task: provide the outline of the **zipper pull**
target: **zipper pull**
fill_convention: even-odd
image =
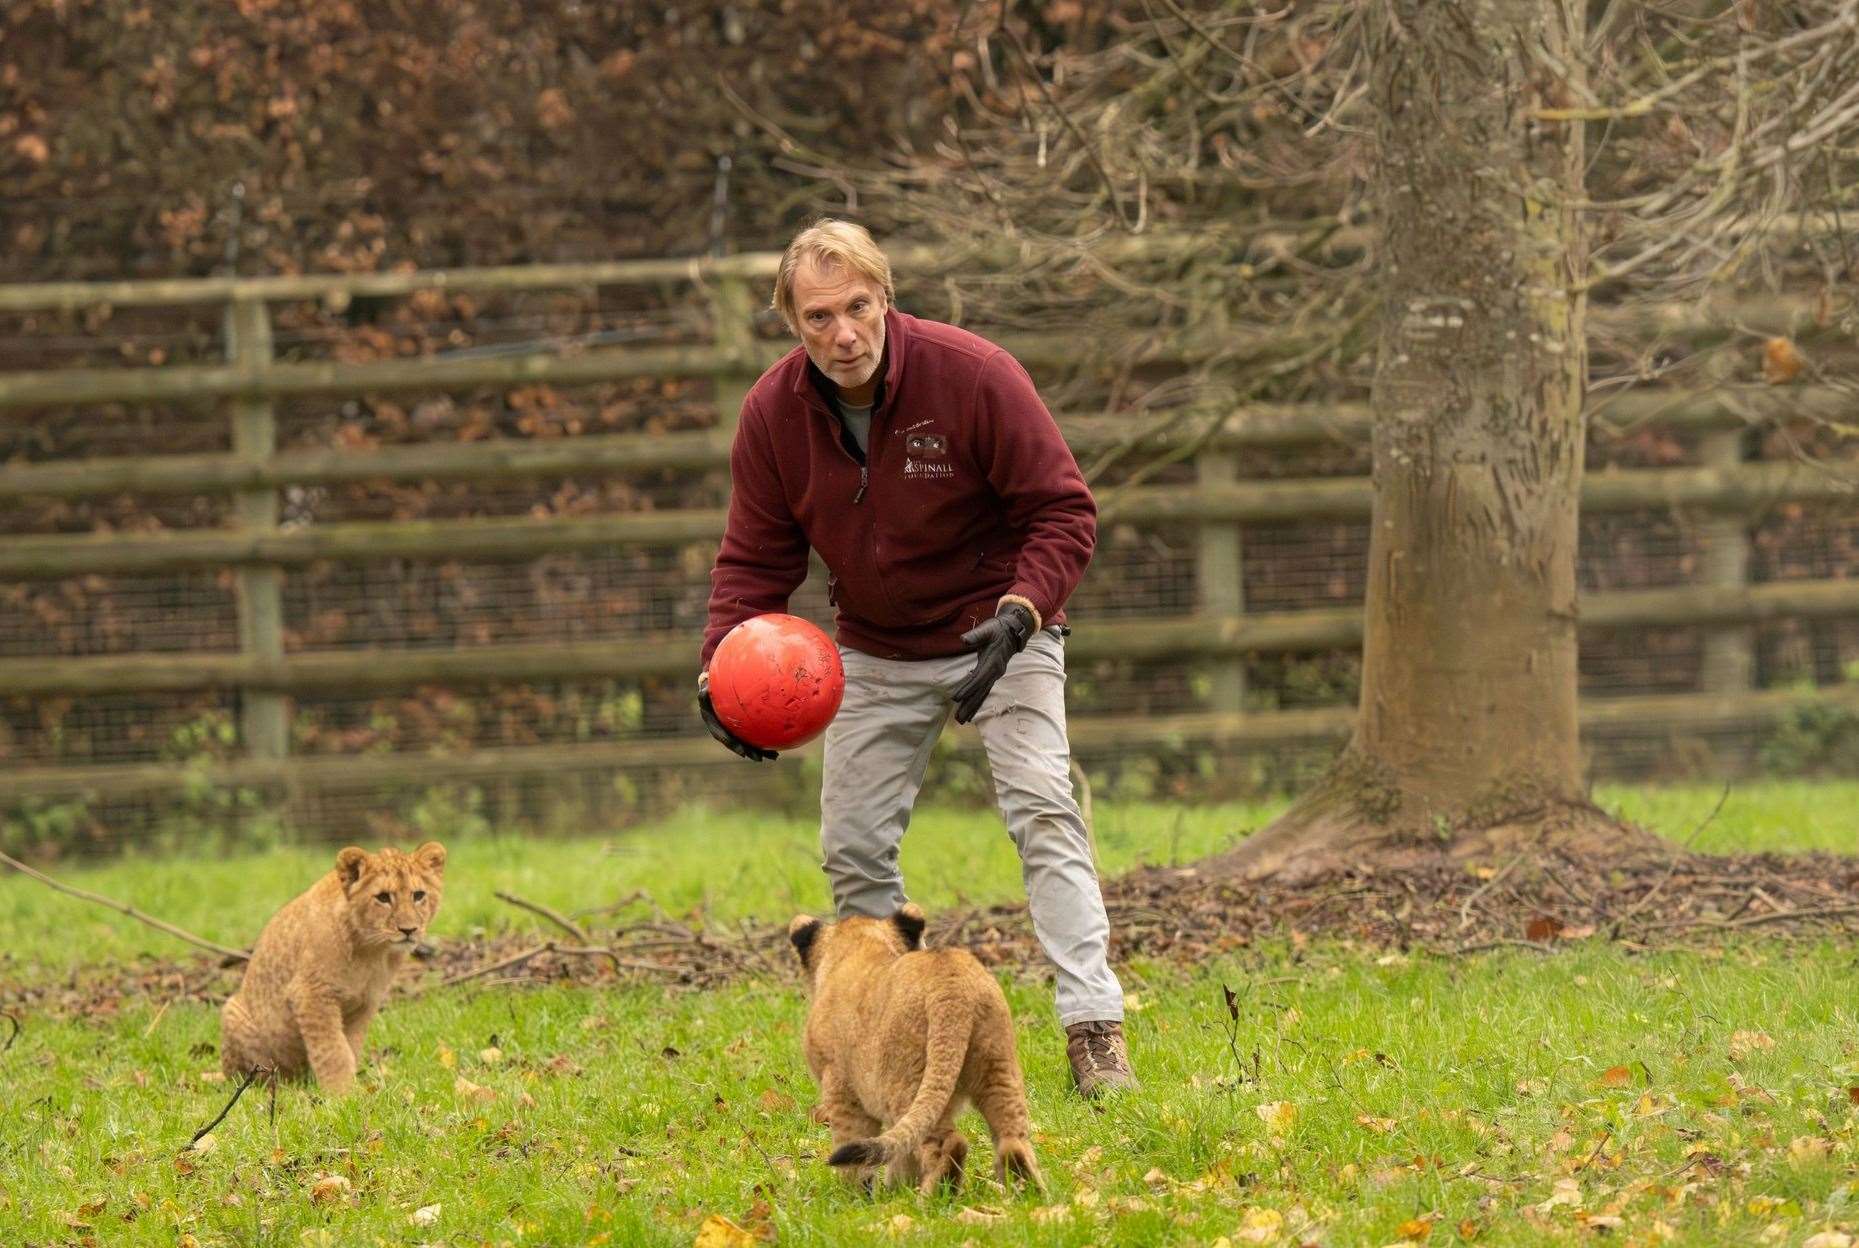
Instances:
[[[860,482],[859,487],[852,502],[855,506],[860,502],[866,493],[868,482],[868,465],[860,465]]]

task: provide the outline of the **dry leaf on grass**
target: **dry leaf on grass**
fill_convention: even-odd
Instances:
[[[706,1218],[700,1227],[693,1243],[693,1248],[757,1248],[759,1242],[756,1236],[722,1215],[712,1214]]]
[[[310,1186],[308,1194],[312,1203],[323,1204],[338,1203],[346,1199],[352,1190],[352,1183],[347,1177],[338,1175],[323,1175],[314,1180]]]

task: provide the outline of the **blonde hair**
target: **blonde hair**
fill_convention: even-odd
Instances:
[[[844,220],[825,218],[802,230],[789,244],[782,256],[776,277],[772,305],[792,333],[800,334],[792,292],[793,276],[803,259],[812,259],[815,264],[827,267],[841,267],[849,273],[869,279],[881,289],[888,308],[896,302],[889,260],[864,227]]]

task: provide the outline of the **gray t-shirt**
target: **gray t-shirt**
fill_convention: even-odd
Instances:
[[[869,404],[861,407],[848,404],[840,401],[838,405],[846,427],[851,433],[861,453],[868,453],[868,447],[872,408]]]

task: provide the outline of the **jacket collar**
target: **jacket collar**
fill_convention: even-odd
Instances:
[[[914,318],[890,308],[885,313],[886,336],[881,381],[874,400],[882,405],[897,393],[906,359]],[[801,363],[792,389],[804,400],[836,416],[836,387],[814,365],[802,346],[798,351]]]

